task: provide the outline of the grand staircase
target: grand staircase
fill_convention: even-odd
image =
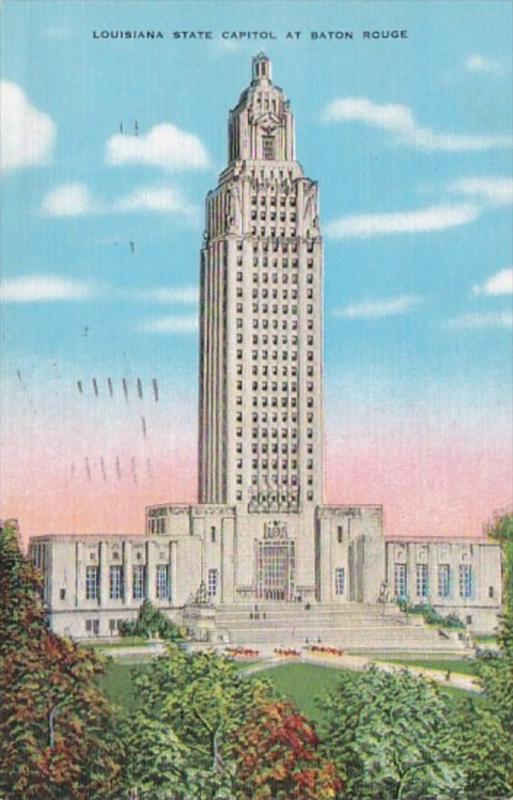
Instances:
[[[302,604],[288,603],[262,603],[257,606],[250,604],[221,605],[201,612],[200,608],[184,610],[184,623],[197,638],[214,642],[241,645],[303,646],[319,643],[341,647],[348,651],[373,652],[410,652],[463,653],[466,648],[464,638],[457,632],[450,632],[427,626],[419,616],[407,616],[394,605],[384,607],[379,604],[348,603],[344,604],[313,604],[308,608]]]

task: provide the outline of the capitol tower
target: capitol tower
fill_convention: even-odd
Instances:
[[[220,175],[218,188],[208,194],[206,205],[206,229],[201,264],[199,499],[201,503],[227,503],[251,514],[308,512],[322,501],[323,450],[322,397],[322,241],[319,228],[317,183],[305,177],[295,154],[294,119],[284,92],[272,83],[270,60],[263,53],[253,59],[251,86],[243,92],[229,119],[228,166]]]

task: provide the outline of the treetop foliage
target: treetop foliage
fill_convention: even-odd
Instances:
[[[90,651],[81,648],[69,639],[60,637],[47,628],[41,594],[41,580],[36,570],[20,551],[15,530],[6,525],[0,534],[0,623],[2,630],[0,651],[0,795],[15,800],[96,800],[112,797],[120,777],[121,746],[113,730],[114,714],[107,699],[97,686],[96,677],[104,671],[104,662]]]

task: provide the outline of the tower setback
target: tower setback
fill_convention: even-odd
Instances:
[[[228,503],[252,513],[278,512],[297,513],[322,502],[323,449],[322,392],[322,241],[319,228],[317,183],[305,177],[295,157],[294,117],[282,90],[272,83],[270,62],[262,53],[253,59],[252,81],[229,116],[228,166],[220,175],[218,187],[207,195],[205,241],[201,252],[200,333],[199,476],[199,503]]]

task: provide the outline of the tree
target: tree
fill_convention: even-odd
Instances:
[[[503,612],[498,634],[499,651],[495,653],[489,651],[482,654],[479,663],[479,675],[483,684],[484,695],[495,705],[496,711],[513,742],[513,512],[503,514],[496,514],[487,531],[490,538],[500,542],[503,556]]]
[[[501,650],[513,661],[513,511],[503,513],[496,513],[486,530],[489,537],[501,544],[503,559],[503,599],[504,605],[503,616],[499,631],[498,640]]]
[[[249,800],[311,800],[335,798],[342,787],[342,782],[336,773],[335,766],[322,757],[319,748],[319,740],[312,724],[288,702],[275,701],[253,709],[247,722],[237,731],[234,755],[237,761],[237,781],[241,798]]]
[[[27,638],[39,631],[45,622],[45,613],[42,598],[42,577],[29,560],[23,558],[19,545],[17,524],[14,520],[0,526],[0,629],[2,633],[0,644],[3,653],[16,649],[19,637],[23,635]]]
[[[513,760],[511,756],[513,749],[513,512],[502,514],[496,514],[487,530],[489,537],[501,543],[503,557],[504,585],[504,608],[498,635],[499,651],[495,653],[489,651],[482,653],[478,659],[477,671],[483,687],[483,695],[487,703],[496,731],[494,739],[501,748],[505,748],[510,755],[505,757],[504,766],[506,773],[505,779],[507,790],[502,796],[509,797],[513,792]]]
[[[112,710],[105,696],[96,685],[96,677],[104,671],[104,662],[89,651],[80,648],[69,639],[59,637],[46,627],[44,606],[41,597],[41,578],[30,562],[21,553],[14,528],[7,525],[0,534],[0,624],[2,631],[0,647],[0,794],[12,800],[92,800],[112,797],[119,781],[121,753],[112,728]]]
[[[149,600],[145,600],[141,605],[139,609],[136,621],[124,621],[119,629],[122,636],[140,636],[146,638],[153,636],[172,641],[178,641],[183,638],[179,628],[161,611],[153,606]]]
[[[453,711],[455,725],[459,733],[457,745],[460,761],[465,773],[465,800],[506,800],[511,797],[511,743],[505,734],[501,721],[488,702],[468,698],[456,705]]]
[[[458,761],[457,741],[448,700],[433,683],[414,677],[406,671],[389,673],[372,666],[367,673],[347,674],[323,704],[327,718],[327,733],[323,750],[346,780],[345,798],[349,800],[418,800],[426,798],[441,800],[464,800],[464,773]]]
[[[233,797],[236,765],[234,754],[238,731],[249,718],[254,707],[270,699],[270,688],[262,681],[245,679],[233,663],[212,653],[188,653],[173,645],[168,645],[167,654],[153,660],[147,671],[135,679],[138,701],[137,710],[125,724],[123,733],[127,750],[125,782],[128,791],[137,790],[139,800],[157,800],[171,798],[182,800],[209,800]],[[155,764],[162,764],[162,769],[156,769]]]

